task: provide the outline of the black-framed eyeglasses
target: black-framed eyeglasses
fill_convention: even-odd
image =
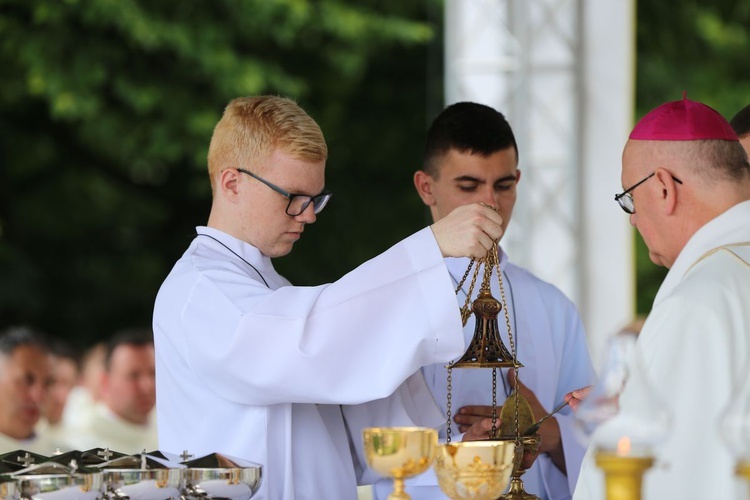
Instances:
[[[303,194],[291,193],[281,188],[253,173],[247,170],[240,168],[236,168],[240,172],[246,174],[261,182],[273,190],[285,197],[289,200],[286,210],[287,215],[292,216],[297,216],[303,213],[312,202],[314,213],[317,214],[326,206],[332,195],[332,193],[326,190],[317,195],[313,196]]]
[[[642,184],[655,175],[655,172],[653,172],[621,193],[615,195],[614,199],[618,202],[621,208],[628,214],[635,214],[635,207],[631,192],[637,187]],[[672,179],[681,185],[683,182],[671,174]]]

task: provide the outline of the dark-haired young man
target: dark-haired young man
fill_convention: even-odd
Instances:
[[[482,104],[463,102],[448,106],[433,122],[427,134],[423,169],[414,173],[414,184],[423,202],[429,209],[433,221],[437,222],[459,206],[482,202],[495,207],[503,219],[503,235],[513,213],[521,172],[518,168],[518,150],[512,129],[502,113]],[[518,371],[524,393],[538,419],[563,400],[564,395],[571,390],[591,383],[594,377],[583,327],[575,306],[560,290],[508,261],[508,255],[501,250],[501,269],[511,329],[519,361],[525,366]],[[525,490],[544,498],[569,498],[574,488],[584,450],[572,434],[572,414],[566,409],[546,421],[539,430],[542,437],[541,452],[533,467],[524,476]],[[491,369],[454,369],[452,375],[452,405],[455,417],[451,436],[467,431],[469,426],[491,415]],[[447,374],[443,363],[423,368],[423,372],[436,400],[445,410],[447,398]],[[434,475],[430,472],[414,480],[408,490],[414,499],[445,498],[437,488]],[[468,258],[445,258],[446,264],[456,287],[470,263]],[[502,404],[514,384],[504,369],[502,376],[498,374],[498,405]],[[510,348],[503,312],[498,318],[502,339]],[[472,316],[463,331],[467,342],[473,337],[474,320]],[[463,304],[470,286],[467,279],[458,295],[458,301]],[[492,295],[500,301],[501,295],[497,279],[493,273]],[[384,497],[384,488],[377,484],[376,498]],[[479,291],[478,283],[474,288],[472,300]]]

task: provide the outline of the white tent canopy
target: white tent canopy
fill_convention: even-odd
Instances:
[[[503,243],[512,260],[562,289],[578,306],[588,333],[592,355],[596,361],[606,337],[623,327],[634,315],[634,275],[633,234],[626,216],[613,200],[614,193],[620,190],[620,155],[632,123],[634,95],[634,1],[627,0],[445,0],[445,70],[446,104],[467,100],[487,104],[506,114],[514,130],[519,145],[522,176],[515,213]]]

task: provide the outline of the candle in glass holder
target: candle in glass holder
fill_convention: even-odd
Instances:
[[[663,402],[653,390],[643,370],[635,342],[635,335],[628,333],[619,333],[609,340],[607,360],[601,371],[600,379],[579,407],[575,415],[579,435],[594,449],[595,463],[604,472],[606,499],[611,500],[640,500],[643,475],[654,464],[654,450],[669,434],[671,415]]]
[[[618,442],[616,450],[599,449],[596,453],[596,465],[604,471],[606,499],[611,500],[639,500],[641,496],[643,474],[653,465],[654,459],[648,455],[632,454],[632,446],[630,438],[623,436]]]

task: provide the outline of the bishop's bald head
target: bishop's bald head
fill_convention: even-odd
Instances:
[[[687,99],[684,95],[681,100],[664,103],[650,111],[636,124],[623,151],[622,186],[628,191],[634,206],[630,221],[638,230],[646,243],[652,261],[670,268],[693,234],[709,221],[738,203],[750,199],[750,166],[736,134],[726,119],[718,112],[705,104]]]

